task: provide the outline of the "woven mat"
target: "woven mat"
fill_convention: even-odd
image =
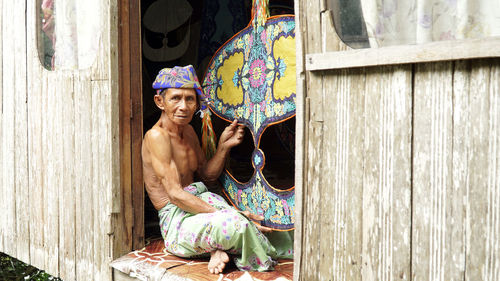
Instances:
[[[293,260],[280,260],[274,271],[266,272],[247,272],[239,271],[231,262],[227,264],[223,274],[216,275],[209,272],[207,268],[208,262],[208,258],[196,259],[183,259],[166,252],[162,238],[152,240],[143,249],[134,251],[117,259],[111,263],[112,267],[124,273],[141,280],[207,280],[221,281],[238,280],[242,281],[273,280],[293,280]]]

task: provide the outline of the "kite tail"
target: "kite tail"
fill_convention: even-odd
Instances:
[[[253,0],[252,3],[252,24],[254,28],[254,30],[257,30],[257,27],[265,25],[266,21],[269,16],[269,11],[268,6],[269,0]]]
[[[212,124],[210,115],[211,115],[209,108],[205,108],[202,112],[202,149],[204,152],[206,156],[207,160],[208,160],[213,157],[216,151],[216,147],[215,140],[216,139]]]

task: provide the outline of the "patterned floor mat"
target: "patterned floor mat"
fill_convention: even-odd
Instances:
[[[242,281],[273,280],[285,281],[286,280],[293,280],[293,260],[280,260],[274,271],[268,272],[246,272],[240,271],[230,262],[222,274],[216,275],[209,272],[207,268],[208,262],[208,258],[200,259],[185,259],[174,256],[166,252],[162,238],[152,240],[142,249],[131,252],[110,263],[112,267],[139,280],[192,280],[223,281],[238,280]]]

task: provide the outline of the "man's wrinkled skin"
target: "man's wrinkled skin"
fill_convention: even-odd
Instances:
[[[231,148],[241,143],[244,135],[244,127],[235,120],[224,130],[220,137],[217,150],[213,158],[207,161],[202,151],[196,134],[189,123],[198,107],[195,89],[187,89],[169,88],[154,97],[155,104],[163,111],[157,123],[145,134],[142,146],[143,174],[147,192],[155,208],[160,211],[169,201],[181,209],[194,214],[215,212],[217,209],[195,196],[182,189],[194,182],[194,172],[205,182],[214,182],[222,172],[226,158],[229,154]],[[223,251],[217,250],[210,253],[211,257],[208,266],[210,272],[216,274],[221,273],[229,259],[228,255]],[[253,220],[263,220],[261,216],[244,211],[244,215]],[[258,229],[263,232],[270,232],[269,228],[257,225]]]

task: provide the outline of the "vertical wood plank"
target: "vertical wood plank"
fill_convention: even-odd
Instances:
[[[57,254],[57,276],[64,275],[63,270],[65,270],[63,247],[65,237],[64,236],[66,229],[72,225],[65,226],[64,221],[64,214],[69,211],[64,209],[64,201],[71,201],[71,198],[66,198],[65,189],[67,188],[62,186],[64,177],[68,170],[63,164],[64,159],[63,142],[64,137],[63,124],[64,120],[63,116],[62,105],[63,101],[68,93],[66,82],[69,75],[68,72],[61,72],[56,75],[52,75],[55,79],[51,81],[53,91],[48,92],[55,97],[49,105],[50,109],[49,111],[52,116],[49,119],[53,129],[49,131],[48,136],[52,153],[48,159],[53,164],[52,169],[47,170],[48,177],[52,178],[51,184],[46,187],[50,190],[49,194],[52,194],[51,200],[53,201],[57,222],[52,231],[57,233],[57,240],[54,238],[55,245],[48,246],[53,249]],[[51,260],[51,266],[54,267]],[[52,74],[57,74],[53,72]]]
[[[103,0],[99,2],[98,7],[95,7],[96,11],[98,11],[99,19],[98,19],[100,28],[99,33],[97,38],[99,45],[96,52],[96,56],[94,61],[90,67],[90,69],[86,69],[86,71],[90,71],[91,75],[91,80],[109,80],[110,60],[109,52],[111,51],[110,46],[110,41],[109,41],[111,33],[109,24],[110,22],[110,0]]]
[[[125,93],[130,93],[122,88],[128,86],[130,79],[123,78],[128,71],[125,67],[129,68],[128,63],[124,60],[130,60],[128,49],[128,41],[124,41],[127,37],[123,35],[128,33],[128,8],[126,13],[125,8],[129,5],[124,1],[112,1],[110,9],[110,35],[111,33],[110,44],[111,55],[110,62],[111,66],[110,71],[110,92],[112,95],[112,115],[111,124],[114,124],[112,133],[112,137],[115,143],[112,147],[113,151],[113,158],[118,161],[114,166],[113,172],[114,176],[114,180],[112,184],[112,216],[111,220],[112,226],[112,244],[110,245],[112,253],[112,258],[115,259],[127,253],[132,250],[132,214],[131,193],[130,124],[130,104],[126,105],[124,101],[130,103],[130,96],[124,100]],[[127,110],[128,114],[123,113]],[[127,49],[127,53],[123,52]]]
[[[319,1],[304,1],[304,14],[303,18],[305,18],[307,28],[304,39],[306,39],[304,53],[316,53],[321,52],[322,45],[321,40],[320,6]],[[323,90],[318,85],[323,85],[323,76],[318,73],[306,72],[307,89],[306,87],[307,97],[311,98],[311,104],[315,109],[310,111],[310,116],[311,120],[322,122],[324,118],[323,113]],[[307,123],[310,120],[306,120]]]
[[[120,1],[109,1],[110,8],[109,9],[110,24],[109,31],[110,35],[109,42],[110,50],[109,54],[110,58],[109,66],[110,76],[109,81],[111,105],[110,119],[112,128],[111,135],[113,142],[112,148],[113,162],[113,171],[112,196],[112,212],[116,213],[121,211],[120,189],[120,164],[119,160],[120,154],[120,123],[121,119],[120,114],[120,65],[119,60],[120,36],[119,20],[121,15],[120,12]]]
[[[111,231],[111,198],[113,170],[112,140],[111,135],[112,127],[117,125],[108,121],[112,119],[111,115],[112,103],[110,89],[108,80],[94,82],[98,91],[99,99],[99,130],[100,142],[99,146],[100,164],[100,175],[101,197],[99,209],[100,217],[100,234],[102,242],[100,252],[103,261],[98,265],[100,266],[101,280],[110,280],[112,276],[111,268],[109,264],[111,261],[110,235]]]
[[[320,53],[322,50],[322,43],[321,20],[321,8],[320,1],[303,1],[303,7],[304,7],[302,17],[306,26],[306,32],[304,33],[305,45],[305,54],[312,53]]]
[[[308,168],[305,177],[305,183],[303,192],[308,195],[304,199],[302,209],[303,213],[303,242],[301,250],[302,257],[301,273],[298,280],[314,280],[319,278],[317,269],[319,265],[319,254],[317,250],[320,246],[320,214],[319,210],[320,204],[321,180],[321,161],[323,145],[323,92],[321,88],[310,85],[322,85],[322,74],[316,74],[306,73],[306,97],[310,102],[307,104],[311,107],[308,109],[309,115],[304,121],[308,128],[307,154],[304,160]],[[300,27],[304,37],[303,48],[304,53],[317,52],[321,52],[320,2],[316,1],[301,1],[302,8],[299,16],[304,23]]]
[[[113,246],[114,250],[113,254],[115,258],[124,254],[132,249],[133,208],[132,203],[132,174],[131,165],[132,161],[131,150],[131,110],[130,82],[131,78],[130,65],[130,42],[129,31],[130,19],[129,2],[127,0],[119,2],[119,23],[119,63],[119,86],[120,138],[120,180],[119,201],[121,202],[119,212],[115,216],[114,222],[115,222],[114,232],[115,242]]]
[[[302,267],[302,254],[303,224],[302,220],[303,210],[304,190],[305,186],[304,181],[304,159],[306,150],[304,146],[305,134],[305,121],[306,117],[305,102],[305,89],[304,50],[302,14],[302,7],[299,0],[294,0],[294,6],[296,15],[295,19],[296,23],[295,31],[296,49],[296,68],[297,72],[296,93],[296,125],[295,132],[296,136],[295,157],[295,196],[294,251],[294,273],[293,271],[294,280],[300,280],[299,274]]]
[[[16,214],[17,258],[25,262],[30,262],[29,245],[29,218],[29,204],[28,158],[27,149],[28,145],[27,138],[27,106],[26,67],[27,63],[26,42],[26,29],[25,25],[26,15],[26,1],[17,2],[14,12],[14,20],[13,25],[17,27],[13,40],[16,47],[15,60],[15,64],[13,68],[15,79],[14,83],[15,87],[15,150],[15,177],[16,197],[15,210]]]
[[[61,165],[64,172],[61,176],[62,180],[59,191],[60,197],[59,203],[60,213],[59,221],[60,227],[59,253],[60,277],[64,280],[76,280],[75,257],[75,251],[76,237],[75,233],[76,203],[76,197],[75,193],[76,189],[75,172],[75,163],[80,160],[75,157],[75,125],[74,111],[75,107],[74,102],[74,79],[72,73],[64,73],[64,79],[61,84],[63,89],[59,102],[58,111],[61,117],[61,146],[59,149],[62,158]]]
[[[487,192],[488,196],[487,207],[487,219],[486,230],[487,234],[486,247],[486,267],[483,272],[483,279],[497,280],[500,279],[500,258],[498,254],[500,251],[500,59],[495,61],[489,61],[487,65],[490,65],[489,86],[488,90],[489,94],[489,134],[490,136],[488,144],[488,165]]]
[[[29,180],[29,202],[30,256],[30,264],[38,268],[45,268],[45,255],[44,242],[45,238],[44,225],[46,214],[46,210],[43,204],[45,198],[43,172],[45,168],[43,160],[45,152],[42,141],[42,132],[45,128],[43,116],[44,109],[42,101],[46,95],[43,89],[42,85],[46,85],[47,75],[44,75],[43,68],[38,57],[37,44],[37,35],[36,24],[38,8],[35,1],[28,1],[26,22],[27,24],[27,77],[29,89],[37,89],[29,91],[27,96],[28,124],[28,132]]]
[[[94,203],[93,180],[94,172],[92,166],[92,133],[92,86],[89,76],[85,74],[81,74],[76,81],[75,94],[75,118],[76,122],[75,139],[75,148],[79,161],[75,162],[77,187],[76,196],[77,196],[76,205],[77,212],[76,217],[76,274],[77,280],[94,280],[94,243],[93,239],[94,229]]]
[[[57,170],[59,158],[57,140],[60,136],[61,132],[58,131],[57,123],[57,113],[56,108],[57,104],[59,87],[58,82],[60,81],[56,72],[50,72],[47,79],[43,81],[42,90],[45,94],[42,98],[42,118],[45,130],[42,130],[43,168],[42,172],[44,176],[43,186],[44,194],[43,206],[46,210],[47,214],[43,223],[43,230],[45,234],[44,246],[46,253],[45,266],[43,267],[50,275],[59,276],[59,227],[60,229],[59,220],[59,179],[62,171]]]
[[[16,221],[16,216],[15,171],[15,92],[15,71],[8,71],[4,73],[3,81],[10,81],[3,84],[3,135],[2,149],[3,153],[3,170],[2,187],[4,203],[3,219],[2,223],[4,232],[4,252],[12,256],[17,256],[16,248],[17,244]],[[6,1],[3,5],[2,15],[2,20],[6,23],[1,27],[3,28],[2,35],[6,38],[15,38],[16,26],[11,24],[14,20],[14,11],[18,3]],[[3,48],[4,53],[14,54],[3,57],[3,69],[11,69],[16,65],[15,56],[16,50],[13,40],[2,40]]]
[[[0,43],[0,147],[4,146],[3,145],[3,44],[3,39]],[[4,237],[6,232],[4,229],[3,223],[0,223],[0,252],[4,252]],[[3,168],[3,148],[0,151],[0,179],[3,179],[4,175]],[[0,191],[1,198],[0,199],[0,203],[3,207],[6,205],[4,196],[3,191]],[[3,38],[3,15],[1,20],[0,18],[0,38]],[[1,212],[0,217],[0,222],[5,222],[5,214]],[[3,1],[0,1],[0,14],[4,15],[3,14]],[[0,184],[1,182],[3,185],[3,180],[0,180]]]
[[[410,280],[410,274],[411,194],[411,116],[412,101],[411,92],[411,65],[400,67],[380,67],[367,69],[365,113],[364,158],[365,158],[362,212],[363,230],[362,240],[363,246],[363,280]]]
[[[364,94],[365,75],[363,69],[326,72],[323,83],[325,108],[328,108],[328,114],[325,114],[323,148],[321,164],[322,168],[321,179],[321,243],[320,252],[329,254],[321,255],[319,271],[321,280],[361,280],[361,218],[363,175],[363,160]]]
[[[320,209],[320,182],[322,170],[321,167],[321,162],[323,143],[323,126],[322,122],[309,121],[309,130],[307,166],[309,167],[307,173],[308,184],[305,190],[307,197],[303,208],[305,225],[304,226],[304,242],[302,250],[304,264],[302,269],[301,280],[319,280],[318,272],[319,260],[320,257],[318,251],[320,244],[320,235],[321,225],[319,207]]]
[[[450,230],[446,228],[449,217],[450,201],[455,200],[452,188],[452,89],[452,65],[449,61],[444,63],[420,64],[416,66],[415,77],[414,110],[415,114],[414,121],[414,170],[413,185],[412,258],[413,280],[450,280],[446,268],[450,262],[447,253],[457,249],[449,249],[451,236]]]
[[[134,220],[133,223],[133,248],[137,249],[144,246],[144,185],[142,175],[142,169],[141,150],[143,133],[142,122],[143,124],[142,111],[142,57],[140,41],[136,39],[136,36],[141,34],[141,25],[140,4],[140,0],[130,0],[130,32],[131,70],[130,91],[131,89],[132,117],[133,115],[132,124],[132,179]]]
[[[471,72],[470,103],[471,142],[469,179],[470,183],[467,199],[467,226],[466,249],[466,278],[472,280],[496,280],[500,278],[500,263],[498,255],[500,251],[500,176],[499,161],[500,157],[499,146],[500,133],[499,129],[500,123],[499,117],[500,113],[500,64],[499,59],[487,60],[474,61]]]
[[[91,180],[91,189],[93,194],[92,211],[94,213],[93,220],[94,231],[93,231],[92,236],[94,251],[93,278],[100,278],[102,274],[101,269],[101,265],[104,261],[102,256],[103,239],[102,231],[104,227],[102,224],[103,209],[102,205],[106,190],[102,183],[103,172],[102,169],[104,156],[101,154],[102,144],[104,140],[101,139],[101,122],[106,122],[106,120],[102,120],[101,112],[100,111],[103,105],[101,103],[101,93],[98,81],[92,81],[91,86],[92,103],[91,102],[92,126],[91,144],[93,144],[91,150],[91,165],[93,173]]]
[[[469,178],[468,174],[469,166],[471,138],[470,129],[470,69],[470,61],[454,61],[453,78],[453,112],[452,175],[453,183],[450,195],[452,200],[449,200],[449,211],[446,212],[453,218],[447,220],[446,228],[450,234],[450,238],[447,242],[449,248],[454,250],[446,253],[448,262],[445,269],[448,273],[448,280],[463,280],[465,276],[465,267],[466,261],[465,257],[466,219],[466,206],[467,195],[469,187]]]

